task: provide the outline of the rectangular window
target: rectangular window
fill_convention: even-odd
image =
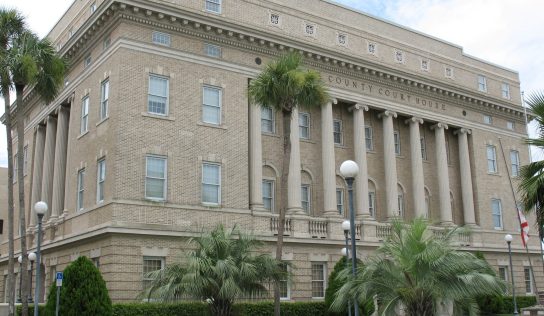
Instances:
[[[368,193],[369,203],[369,211],[371,216],[374,217],[375,217],[376,211],[376,197],[375,192],[370,192]]]
[[[170,34],[165,33],[156,31],[155,30],[152,34],[152,42],[156,44],[167,46],[171,46],[171,38]]]
[[[205,54],[208,56],[216,58],[221,58],[222,54],[222,50],[220,46],[210,44],[206,43],[204,48],[205,50]]]
[[[336,189],[336,193],[337,209],[340,215],[344,215],[344,190],[342,189]]]
[[[109,94],[109,79],[105,79],[101,84],[101,92],[100,113],[100,120],[104,120],[108,116]]]
[[[531,268],[529,267],[524,267],[524,274],[525,288],[526,294],[533,294],[533,281],[532,277]]]
[[[301,197],[302,207],[304,211],[308,214],[310,213],[311,204],[310,201],[310,194],[311,194],[309,185],[302,185],[301,188]]]
[[[221,98],[222,92],[220,88],[205,86],[203,89],[203,103],[202,118],[203,122],[216,125],[221,125]]]
[[[206,11],[209,11],[215,13],[221,13],[221,0],[205,0],[205,7]]]
[[[264,208],[272,212],[274,211],[274,181],[272,180],[263,180],[262,185],[262,192]]]
[[[482,75],[478,75],[478,90],[483,92],[487,92],[487,81],[486,77]]]
[[[150,73],[149,77],[148,100],[148,112],[152,114],[163,115],[167,115],[168,111],[168,105],[169,79],[156,75],[151,75]]]
[[[78,211],[79,211],[83,210],[84,194],[84,185],[85,169],[83,168],[78,171],[77,180],[77,207],[76,207]]]
[[[484,123],[490,125],[492,125],[493,121],[492,117],[488,115],[484,115],[483,118]]]
[[[26,176],[28,173],[28,145],[24,147],[23,152],[23,174]]]
[[[496,229],[502,229],[503,227],[502,211],[501,200],[497,199],[492,199],[492,212],[494,227]]]
[[[420,139],[421,152],[421,156],[423,160],[427,160],[426,148],[426,144],[425,139],[426,138],[422,137]]]
[[[447,163],[450,164],[451,164],[451,159],[449,141],[449,137],[447,133],[445,136],[445,143],[446,151]]]
[[[519,156],[519,152],[515,150],[511,150],[510,152],[511,166],[512,177],[516,177],[519,176],[520,165]]]
[[[88,123],[89,103],[89,97],[87,96],[85,97],[84,97],[82,101],[81,116],[81,121],[80,134],[85,134],[88,130]]]
[[[303,139],[310,139],[310,114],[308,113],[299,113],[299,137]]]
[[[312,298],[324,298],[325,291],[326,285],[326,263],[311,263],[312,283]]]
[[[487,150],[488,173],[497,173],[496,151],[496,150],[495,146],[491,145],[487,145],[486,151]]]
[[[335,144],[340,145],[343,143],[342,126],[342,121],[340,120],[333,120],[333,134],[334,142]]]
[[[94,257],[96,258],[92,258],[91,261],[92,261],[96,268],[100,269],[100,258],[98,257]]]
[[[282,263],[281,268],[281,269],[284,274],[281,278],[279,282],[280,292],[280,299],[285,300],[289,300],[290,298],[290,286],[288,276],[289,269],[288,265]]]
[[[510,87],[508,83],[502,83],[501,87],[502,97],[506,99],[510,99]]]
[[[109,48],[110,44],[111,44],[111,40],[110,36],[106,36],[108,37],[104,38],[102,45],[103,46],[103,50],[107,50],[105,49]]]
[[[220,204],[221,198],[221,166],[217,164],[207,163],[203,163],[202,170],[202,203],[210,204],[214,204],[216,205]]]
[[[97,7],[96,2],[93,2],[90,6],[90,12],[91,14],[95,12]]]
[[[143,289],[146,289],[150,284],[153,279],[148,274],[155,271],[161,270],[164,268],[164,264],[165,260],[163,257],[144,257],[143,260],[143,274],[142,278],[143,282]]]
[[[92,60],[91,55],[89,55],[85,57],[84,62],[84,68],[86,68],[91,64]]]
[[[270,107],[261,107],[261,131],[267,133],[274,133],[275,131],[275,115],[274,110]]]
[[[512,121],[507,121],[507,129],[512,130],[516,129],[515,128],[515,123]]]
[[[146,167],[145,190],[145,198],[155,200],[166,200],[167,178],[167,158],[158,156],[150,156],[146,156]]]
[[[373,146],[373,128],[370,126],[365,126],[365,137],[366,149],[367,151],[371,151],[374,149]]]
[[[398,156],[400,156],[401,152],[400,135],[399,131],[394,131],[394,144],[395,154]]]
[[[14,157],[13,158],[13,164],[12,162],[13,170],[13,183],[15,183],[17,182],[17,178],[18,164],[17,165],[18,157],[18,153],[15,153]]]
[[[499,266],[498,271],[498,277],[502,280],[508,282],[509,280],[508,271],[508,267],[506,266]]]
[[[106,175],[106,164],[105,159],[102,159],[98,161],[97,168],[97,203],[103,202],[104,200],[104,183]]]

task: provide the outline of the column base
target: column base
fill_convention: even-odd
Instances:
[[[451,221],[441,221],[440,224],[442,226],[447,226],[449,227],[458,226],[455,224]]]
[[[331,210],[325,211],[323,212],[323,216],[329,218],[340,218],[344,217],[340,214],[339,213],[337,209],[333,209],[335,210]]]
[[[270,211],[264,208],[263,205],[253,205],[249,207],[252,213],[258,212],[256,213],[270,213]]]
[[[356,215],[356,220],[365,221],[376,221],[376,219],[369,214],[362,214],[360,215]]]
[[[475,223],[466,223],[462,226],[473,229],[478,229],[481,227]]]
[[[286,215],[308,215],[305,210],[299,207],[294,207],[292,208],[288,208],[286,212]]]

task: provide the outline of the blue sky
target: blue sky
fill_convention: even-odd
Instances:
[[[335,0],[336,2],[450,42],[462,46],[465,53],[520,72],[521,89],[527,93],[538,90],[544,90],[544,20],[541,15],[544,10],[544,0]],[[42,36],[48,32],[72,2],[72,0],[3,0],[1,5],[18,9],[26,16],[30,28]],[[7,161],[4,125],[0,130],[0,166],[7,166]],[[0,114],[3,114],[3,103],[0,98]],[[541,157],[540,153],[532,153],[536,157]]]

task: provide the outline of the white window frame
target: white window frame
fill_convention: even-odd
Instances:
[[[506,282],[509,282],[509,268],[510,267],[501,265],[501,266],[498,267],[498,273],[497,273],[500,279]],[[502,269],[502,273],[501,271]]]
[[[222,10],[222,0],[205,0],[205,11],[210,12],[217,14],[221,14]],[[218,10],[215,10],[211,9],[211,6],[217,6]]]
[[[202,122],[208,124],[214,125],[218,125],[218,126],[222,124],[222,114],[223,112],[222,105],[223,92],[222,88],[214,86],[206,85],[204,85],[202,89]],[[219,110],[218,118],[217,122],[207,121],[205,120],[204,115],[204,110],[206,107],[215,108]],[[206,91],[214,91],[218,92],[218,105],[209,104],[205,104],[204,99],[205,101],[205,97]]]
[[[25,177],[28,173],[28,145],[25,145],[23,149],[23,174]],[[15,174],[14,177],[16,176]]]
[[[147,112],[154,115],[163,116],[168,116],[169,110],[169,78],[164,76],[159,75],[150,73],[148,77],[148,87],[147,108]],[[151,93],[151,85],[152,79],[156,79],[158,80],[165,81],[166,85],[166,96],[156,95]],[[165,106],[164,113],[156,112],[152,112],[149,105],[150,101],[150,97],[164,98],[165,100]]]
[[[18,158],[18,152],[16,152],[13,157],[13,161],[12,165],[13,169],[12,168],[13,176],[13,183],[15,183],[17,182],[18,162],[17,164]]]
[[[89,118],[89,104],[90,100],[88,95],[82,99],[81,113],[80,130],[80,134],[82,135],[88,132]]]
[[[483,117],[483,121],[485,124],[492,125],[493,123],[493,117],[489,115],[485,115],[484,113]]]
[[[430,69],[430,61],[426,59],[421,59],[421,70],[428,72]]]
[[[201,203],[204,205],[219,205],[221,204],[222,196],[222,168],[221,164],[212,162],[204,162],[202,163],[201,174]],[[205,183],[204,180],[204,170],[205,166],[213,166],[218,168],[218,184],[214,183]],[[218,198],[217,202],[212,202],[204,201],[204,186],[214,186],[217,188],[218,192]]]
[[[401,155],[401,145],[400,132],[397,130],[395,130],[394,133],[394,149],[396,157]]]
[[[374,191],[370,191],[368,192],[369,204],[369,212],[371,216],[371,217],[375,218],[376,216],[376,192]]]
[[[145,158],[145,172],[144,191],[144,195],[145,199],[156,201],[164,201],[166,200],[168,184],[168,158],[165,156],[156,155],[148,154]],[[164,177],[162,178],[148,176],[148,159],[156,159],[164,161],[164,165],[163,169]],[[147,196],[147,185],[148,179],[154,179],[163,181],[163,197],[155,197]]]
[[[444,75],[446,78],[453,79],[454,75],[454,69],[451,67],[445,67],[444,70]]]
[[[399,217],[402,218],[404,218],[405,210],[405,200],[404,191],[400,190],[399,189],[397,195],[398,209]]]
[[[506,126],[507,124],[507,129],[511,130],[515,130],[515,122],[511,121],[507,121]]]
[[[497,158],[496,151],[496,147],[492,145],[487,145],[486,148],[487,168],[488,173],[494,174],[498,173]],[[492,168],[489,167],[493,166],[492,167]],[[490,156],[491,153],[491,158]],[[489,164],[491,163],[492,165]]]
[[[76,207],[76,211],[82,211],[84,208],[84,204],[85,178],[85,168],[81,168],[83,169],[78,170],[77,177],[77,186]]]
[[[311,125],[311,117],[309,113],[305,112],[300,112],[299,115],[299,123],[298,121],[299,129],[299,138],[302,139],[310,139],[311,137],[311,129],[310,131]],[[308,125],[301,125],[301,120],[304,116],[305,120],[307,124]],[[307,130],[307,136],[304,136],[303,130]]]
[[[344,216],[345,212],[345,208],[344,201],[345,197],[343,188],[336,188],[336,201],[337,209],[338,211],[341,216]]]
[[[152,281],[154,279],[146,277],[146,274],[152,271],[145,272],[145,265],[146,261],[159,261],[159,259],[161,263],[161,267],[160,270],[164,269],[165,265],[165,257],[155,256],[143,256],[142,261],[142,288],[145,289],[146,287],[146,282]],[[157,271],[158,270],[153,270],[153,271]]]
[[[268,106],[262,106],[261,109],[261,132],[271,134],[275,134],[275,112],[273,108]],[[267,130],[264,128],[265,124],[262,123],[266,121],[266,122],[270,122],[270,124],[271,130]],[[263,114],[268,111],[269,111],[271,115],[271,119],[266,118]]]
[[[373,135],[373,127],[371,126],[365,126],[365,147],[367,151],[372,151],[374,150]]]
[[[511,99],[510,89],[510,85],[508,83],[504,82],[501,85],[501,94],[504,99]]]
[[[92,61],[92,58],[90,54],[88,55],[84,58],[84,68],[86,68],[91,65]]]
[[[338,45],[346,47],[348,44],[348,35],[345,33],[338,33],[337,36],[337,43]]]
[[[421,137],[420,139],[421,155],[421,156],[423,160],[427,160],[426,144],[426,140],[425,137]]]
[[[96,199],[97,203],[102,203],[104,200],[104,187],[106,175],[106,162],[105,158],[101,158],[97,163],[97,186],[96,195],[97,193]]]
[[[491,201],[491,207],[493,223],[494,229],[498,230],[502,230],[504,227],[503,216],[502,207],[502,203],[500,199],[496,199],[494,197]],[[498,217],[499,221],[499,225],[498,227],[495,223],[495,217]],[[495,212],[495,205],[497,205],[498,209],[498,213]]]
[[[111,38],[109,35],[105,37],[102,43],[102,47],[104,51],[105,50],[110,47],[111,43]]]
[[[101,82],[101,90],[100,111],[100,120],[104,120],[108,117],[109,107],[109,97],[110,83],[109,78],[108,78]]]
[[[478,91],[485,92],[487,92],[487,78],[483,75],[478,75]]]
[[[304,23],[303,27],[303,31],[305,36],[316,37],[317,27],[317,25],[312,23]],[[309,29],[313,30],[310,32],[308,32]]]
[[[372,55],[376,55],[377,53],[377,44],[373,42],[368,42],[367,45],[367,53]]]
[[[342,145],[343,143],[343,124],[342,120],[336,119],[334,119],[333,122],[333,140],[335,145]],[[336,126],[339,126],[339,131],[336,130]],[[337,135],[339,138],[339,142],[337,142],[337,138],[336,140]]]
[[[275,211],[275,181],[270,179],[263,179],[262,184],[262,191],[263,205],[265,209],[270,211],[272,213],[276,212]],[[270,195],[272,196],[265,196],[264,191],[264,186],[266,185],[270,185]],[[270,209],[266,209],[266,203],[264,203],[265,199],[270,200]]]
[[[520,168],[520,162],[519,151],[515,150],[511,150],[510,152],[511,168],[511,176],[513,177],[517,177],[519,176]]]
[[[280,27],[282,23],[282,19],[280,14],[276,12],[270,12],[268,22],[269,20],[269,25],[276,26],[276,27]],[[274,23],[274,16],[277,17],[277,23]]]
[[[531,269],[532,268],[528,266],[524,266],[524,277],[525,293],[528,295],[534,294],[534,287],[532,274]],[[528,287],[529,284],[529,287],[530,291],[527,291]]]
[[[90,13],[93,14],[96,10],[97,7],[96,2],[93,2],[90,6]]]
[[[221,58],[222,56],[222,47],[220,46],[208,43],[205,43],[204,46],[204,50],[206,55],[210,57],[217,58]]]
[[[281,296],[281,290],[280,293],[280,300],[284,301],[288,301],[291,300],[291,281],[288,276],[287,276],[285,280],[283,280],[283,279],[279,281],[280,283],[284,282],[286,283],[287,295],[288,296]],[[291,269],[289,265],[285,265],[286,270],[288,275],[289,275]]]
[[[327,286],[327,263],[325,262],[311,262],[311,277],[312,299],[324,299]],[[314,279],[314,275],[313,273],[314,269],[314,265],[321,265],[321,267],[323,274],[323,278],[322,280],[316,279]],[[322,288],[323,296],[314,296],[314,282],[322,282]]]
[[[310,214],[311,212],[311,185],[309,184],[302,184],[301,187],[301,202],[302,208],[305,213]],[[304,194],[302,194],[304,189],[308,190],[307,191],[307,197],[304,197]],[[305,208],[304,206],[306,203],[307,207]]]
[[[157,31],[153,31],[152,34],[152,41],[155,45],[156,44],[164,46],[171,47],[171,35],[168,33]]]

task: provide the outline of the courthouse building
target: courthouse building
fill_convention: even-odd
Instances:
[[[283,298],[294,301],[323,299],[328,275],[341,255],[344,239],[341,223],[347,212],[347,190],[338,168],[344,160],[353,159],[360,165],[355,192],[359,255],[367,257],[389,236],[388,220],[398,216],[409,220],[421,215],[428,218],[437,237],[453,225],[471,227],[456,240],[462,250],[481,251],[503,279],[509,274],[505,234],[513,234],[513,261],[518,293],[535,293],[529,261],[521,244],[515,201],[510,184],[517,185],[520,166],[529,162],[528,148],[522,142],[526,134],[524,109],[521,105],[519,75],[515,71],[466,55],[461,47],[325,0],[76,0],[48,35],[61,54],[72,62],[63,89],[55,101],[46,105],[30,90],[26,94],[29,105],[25,110],[24,170],[27,206],[43,200],[50,206],[45,221],[42,270],[47,284],[77,256],[88,256],[99,267],[114,301],[134,301],[146,283],[145,273],[177,261],[187,252],[187,240],[222,223],[250,231],[267,243],[264,252],[274,252],[278,208],[284,198],[289,202],[283,259],[292,262],[294,278],[283,287]],[[287,196],[281,196],[282,123],[280,113],[248,103],[248,83],[270,61],[291,51],[304,55],[304,66],[319,71],[332,99],[320,108],[295,110],[291,123],[292,143]],[[540,248],[535,234],[528,247],[538,285],[544,288]],[[28,239],[33,248],[36,243],[36,216],[28,209]],[[0,246],[0,266],[7,280],[7,239]]]

